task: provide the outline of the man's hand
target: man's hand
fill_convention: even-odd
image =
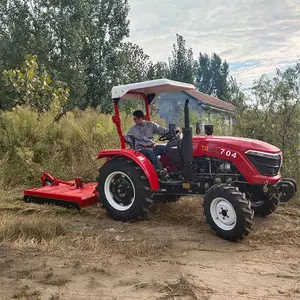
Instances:
[[[154,141],[151,146],[153,147],[151,148],[153,148],[157,145]]]
[[[176,128],[176,133],[179,133],[181,131],[179,127]]]

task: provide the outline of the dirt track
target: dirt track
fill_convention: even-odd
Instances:
[[[273,215],[265,219],[256,218],[256,223],[253,231],[247,239],[239,243],[229,243],[215,236],[206,225],[202,216],[201,200],[184,199],[174,204],[155,205],[152,210],[152,214],[148,219],[133,223],[116,222],[108,218],[103,210],[97,207],[87,209],[82,212],[67,212],[63,209],[34,206],[28,207],[20,202],[17,206],[11,201],[0,207],[1,218],[13,218],[17,215],[24,220],[47,215],[61,223],[68,229],[66,235],[48,240],[36,242],[27,238],[3,242],[0,246],[0,299],[135,299],[208,299],[212,300],[231,299],[300,299],[300,206],[294,201],[286,207],[282,207]]]

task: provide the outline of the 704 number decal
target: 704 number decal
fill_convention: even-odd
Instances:
[[[220,154],[223,155],[228,156],[226,157],[231,157],[236,158],[237,154],[236,152],[231,152],[230,150],[222,149],[221,150]]]
[[[202,151],[205,152],[213,152],[227,157],[231,157],[235,159],[237,157],[237,153],[230,150],[225,149],[221,148],[210,148],[206,145],[201,145],[202,147]]]

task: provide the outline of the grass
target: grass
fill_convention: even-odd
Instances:
[[[152,210],[154,214],[151,216],[151,220],[163,222],[170,225],[179,225],[196,227],[200,227],[204,224],[202,203],[202,198],[197,196],[198,197],[184,197],[174,203],[160,204],[155,204]]]
[[[111,266],[111,262],[119,262],[122,269],[132,262],[138,264],[157,264],[168,261],[177,265],[177,260],[191,250],[199,250],[202,246],[204,236],[209,234],[209,230],[204,221],[202,209],[202,200],[195,198],[184,198],[175,203],[161,204],[154,205],[150,217],[138,222],[123,223],[114,221],[106,215],[105,211],[98,207],[86,208],[80,212],[57,207],[50,207],[46,205],[29,204],[20,201],[20,190],[0,193],[0,252],[4,245],[14,255],[19,255],[18,259],[22,259],[25,253],[29,259],[37,260],[36,265],[21,264],[16,268],[11,265],[0,274],[12,280],[34,283],[32,287],[23,287],[12,291],[14,299],[29,299],[38,300],[42,298],[39,290],[50,289],[58,290],[68,285],[69,280],[75,281],[65,271],[63,264],[55,269],[42,267],[45,263],[44,259],[53,256],[58,261],[68,261],[70,271],[75,276],[85,274],[100,281],[104,278],[111,280],[115,274],[115,270]],[[267,247],[274,246],[272,250],[284,248],[288,245],[299,247],[300,243],[300,207],[297,198],[287,205],[280,207],[276,213],[266,218],[256,218],[256,224],[253,231],[242,244],[246,251],[251,251],[253,244],[265,251]],[[160,280],[143,278],[143,274],[137,274],[135,278],[124,277],[123,286],[131,286],[133,291],[143,289],[157,292],[159,300],[188,299],[209,299],[214,292],[201,281],[196,283],[192,276],[182,274],[174,279]],[[210,246],[204,251],[214,251],[212,247],[224,246],[234,254],[239,245],[226,243],[216,237],[212,244],[204,239],[205,247]],[[295,283],[289,292],[293,294],[299,293],[297,276],[293,274]],[[59,300],[59,295],[54,293],[46,299]],[[178,248],[176,243],[182,240],[187,242]],[[90,279],[89,284],[95,286],[98,282]],[[199,235],[201,242],[195,240]],[[187,266],[184,260],[181,265]],[[38,257],[31,258],[38,253]]]
[[[256,229],[251,235],[251,242],[258,244],[265,243],[267,240],[269,244],[278,245],[295,245],[300,246],[300,224],[299,219],[287,218],[285,217],[285,213],[283,209],[279,209],[277,213],[272,216],[270,216],[268,220],[261,220],[257,221],[255,225]]]
[[[14,193],[8,192],[2,192],[0,199],[0,217],[2,221],[0,225],[0,242],[12,245],[17,249],[23,250],[27,247],[39,249],[39,251],[50,252],[54,252],[58,250],[62,255],[66,253],[71,256],[78,253],[92,252],[93,253],[100,253],[104,255],[121,254],[128,258],[139,256],[146,257],[148,256],[155,257],[161,254],[165,247],[169,246],[170,240],[158,240],[154,237],[137,236],[131,237],[124,234],[121,236],[110,232],[104,229],[108,226],[121,226],[122,223],[113,221],[107,217],[105,212],[98,207],[85,209],[81,212],[65,209],[60,207],[25,203],[19,200],[14,202],[14,196],[20,199],[19,192]],[[96,228],[99,226],[106,226],[103,230]]]
[[[184,297],[189,296],[189,299],[197,300],[198,298],[195,292],[199,289],[198,287],[189,282],[189,281],[181,272],[181,275],[179,279],[174,282],[167,282],[161,290],[161,292],[163,292],[167,294],[163,296],[158,299],[165,300],[171,299],[169,300],[171,300],[178,297]]]
[[[0,178],[2,178],[2,185],[8,189],[15,186],[37,184],[41,173],[45,169],[56,176],[65,178],[79,176],[93,176],[100,164],[96,159],[97,152],[106,147],[111,147],[113,148],[118,146],[118,137],[114,125],[111,121],[111,116],[100,114],[95,110],[89,109],[83,112],[76,110],[67,113],[67,115],[58,122],[55,122],[51,113],[47,113],[40,115],[25,107],[19,107],[12,111],[0,113]]]
[[[153,280],[149,282],[145,282],[141,281],[137,282],[130,282],[122,281],[118,284],[130,285],[137,290],[142,289],[153,289],[159,291],[161,295],[156,299],[162,300],[185,299],[197,300],[199,295],[201,295],[201,299],[205,300],[206,298],[207,300],[211,297],[209,295],[213,292],[212,289],[204,287],[200,287],[194,284],[182,273],[181,273],[178,279],[174,280],[169,280],[162,282],[158,282],[157,280]]]
[[[80,212],[54,206],[41,205],[30,203],[26,203],[22,201],[22,191],[16,190],[15,192],[9,191],[0,193],[0,217],[2,221],[0,225],[0,242],[11,243],[18,249],[22,249],[28,247],[36,247],[44,251],[49,252],[59,250],[65,252],[73,253],[84,252],[103,253],[108,255],[116,253],[120,253],[126,257],[143,256],[156,256],[162,253],[163,249],[169,245],[170,240],[156,240],[155,237],[135,236],[133,237],[110,232],[105,229],[111,226],[122,226],[121,222],[115,222],[108,218],[105,211],[99,207],[95,207],[84,209]],[[97,228],[99,225],[104,227],[102,230]]]
[[[57,237],[67,235],[67,227],[63,224],[63,220],[61,216],[55,215],[55,212],[59,212],[59,208],[54,207],[53,211],[52,209],[46,206],[41,206],[34,204],[27,204],[22,201],[23,191],[19,189],[8,191],[0,191],[0,216],[1,220],[0,227],[0,242],[23,242],[40,243],[43,241],[50,240]]]
[[[20,291],[15,293],[12,297],[13,299],[26,300],[41,300],[40,295],[41,297],[41,292],[37,290],[30,291],[30,287],[26,286],[24,286]]]
[[[57,276],[53,277],[46,277],[42,280],[39,282],[45,285],[50,285],[54,286],[61,287],[67,284],[67,283],[71,281],[62,276]]]
[[[170,238],[147,237],[142,232],[131,241],[126,237],[121,236],[119,240],[114,234],[96,230],[100,226],[120,226],[107,217],[104,211],[99,208],[93,209],[85,209],[80,212],[57,207],[41,206],[21,203],[23,187],[40,185],[39,179],[42,170],[46,170],[54,175],[63,179],[69,179],[80,174],[84,178],[96,178],[98,169],[101,164],[95,158],[98,151],[102,149],[119,146],[119,141],[115,126],[111,120],[111,116],[102,114],[92,108],[82,111],[75,109],[69,112],[58,122],[54,122],[53,117],[50,113],[38,114],[25,107],[16,107],[14,110],[0,113],[0,182],[1,186],[0,197],[0,216],[2,220],[0,227],[0,242],[13,243],[17,247],[24,247],[28,245],[44,248],[46,252],[59,247],[68,251],[84,251],[112,253],[119,252],[126,256],[145,256],[162,252],[171,245]],[[158,204],[153,207],[150,219],[151,224],[158,224],[164,226],[183,226],[201,231],[208,230],[203,217],[202,202],[200,198],[185,198],[176,203]],[[260,226],[255,226],[253,231],[247,240],[256,243],[264,242],[266,236],[274,243],[289,242],[298,244],[300,232],[298,220],[300,215],[299,206],[287,206],[265,220],[259,220]],[[93,225],[93,229],[74,231],[75,224],[86,222]],[[132,118],[122,115],[124,132],[132,125]],[[162,123],[157,117],[155,121]],[[138,228],[142,223],[136,223]]]
[[[53,295],[51,295],[49,299],[50,300],[59,300],[60,298],[61,297],[57,294]]]
[[[54,116],[49,112],[43,114],[39,114],[26,107],[17,107],[10,111],[0,112],[0,183],[2,188],[9,189],[20,186],[29,186],[38,184],[41,172],[45,170],[51,173],[55,176],[66,180],[78,176],[85,178],[96,178],[98,170],[102,163],[96,159],[97,155],[100,150],[111,148],[119,148],[120,142],[116,127],[111,118],[112,116],[99,113],[97,110],[89,108],[83,111],[76,109],[70,111],[62,118],[58,122],[54,121]],[[121,113],[123,132],[126,132],[133,123],[132,117]],[[154,116],[154,120],[163,125],[164,121]]]
[[[28,241],[28,240],[40,243],[41,241],[46,240],[50,240],[56,237],[62,236],[66,236],[66,230],[64,225],[57,219],[53,219],[48,217],[42,216],[34,216],[33,218],[21,216],[13,216],[9,214],[3,214],[1,217],[2,221],[0,225],[0,241],[8,242],[13,242],[19,240]]]
[[[60,255],[66,255],[73,256],[79,253],[94,253],[109,257],[113,255],[121,255],[129,259],[136,257],[142,257],[150,259],[163,255],[167,249],[171,249],[174,237],[162,232],[156,235],[148,234],[143,230],[144,226],[153,227],[159,230],[165,226],[179,226],[181,231],[210,232],[204,220],[202,206],[202,200],[197,198],[184,198],[175,203],[155,204],[149,218],[139,222],[127,223],[117,222],[108,217],[105,211],[99,207],[93,207],[84,209],[80,212],[59,207],[25,203],[21,201],[21,191],[17,190],[13,192],[0,192],[0,243],[10,244],[16,249],[23,250],[27,248],[34,248],[46,253],[56,252]],[[256,224],[248,237],[243,243],[252,245],[271,244],[279,244],[300,245],[300,207],[296,199],[284,206],[280,207],[276,213],[266,218],[256,218]],[[181,235],[178,230],[174,229],[178,234],[176,241],[189,240],[189,234]],[[99,267],[99,272],[104,271]]]

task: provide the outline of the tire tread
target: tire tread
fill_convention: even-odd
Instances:
[[[118,221],[128,221],[137,220],[142,218],[150,212],[150,209],[154,202],[151,198],[151,191],[150,184],[141,168],[135,164],[136,163],[129,159],[124,157],[116,157],[111,160],[107,162],[101,167],[99,171],[98,182],[96,189],[98,190],[98,200],[103,206],[106,210],[109,216]],[[123,212],[117,210],[113,208],[105,198],[104,189],[104,184],[106,175],[116,170],[120,170],[130,176],[132,181],[134,182],[136,193],[135,203],[127,211]]]
[[[215,185],[210,188],[205,195],[203,204],[205,219],[207,223],[212,230],[216,232],[216,235],[230,241],[236,241],[241,240],[247,236],[251,231],[251,229],[254,224],[254,212],[251,207],[251,202],[244,198],[243,194],[234,187],[229,185],[223,184],[218,184],[220,185]],[[228,201],[235,207],[237,215],[238,220],[236,226],[232,230],[226,231],[218,227],[213,220],[210,213],[210,204],[214,198],[219,197],[225,198]]]

